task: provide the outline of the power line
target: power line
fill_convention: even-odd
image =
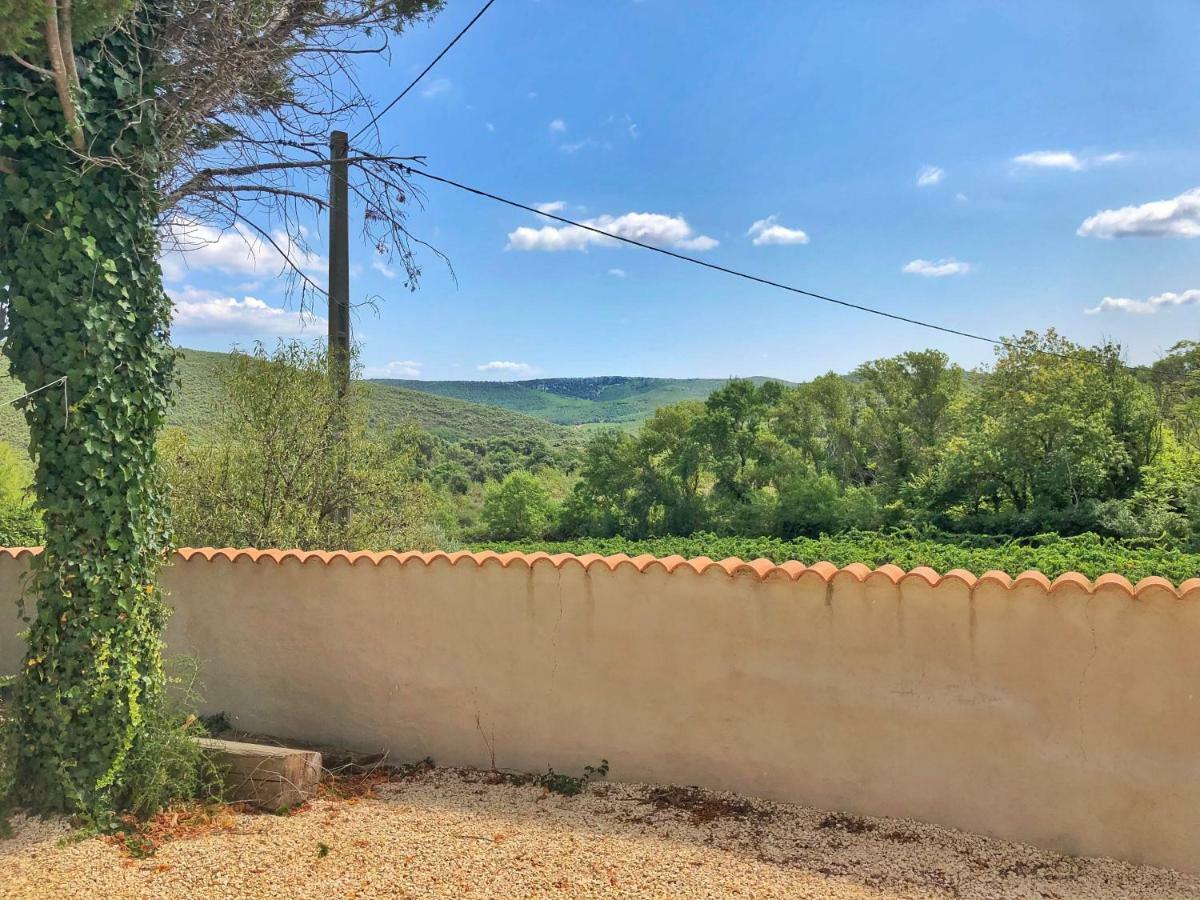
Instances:
[[[476,14],[450,42],[420,73],[404,90],[351,137],[351,141],[355,140],[364,132],[372,126],[411,91],[422,79],[471,28],[493,4],[496,0],[488,0]]]
[[[596,227],[568,219],[425,171],[405,166],[405,171],[491,200],[597,234],[601,236],[750,281],[814,299],[893,320],[1006,348],[1011,346],[1011,342],[905,316],[869,306],[835,298],[761,277],[600,229]]]
[[[628,244],[682,261],[753,282],[843,307],[901,322],[985,343],[1008,350],[1015,346],[1011,340],[990,337],[890,312],[870,306],[839,299],[748,273],[613,233],[551,213],[536,208],[417,168],[401,166],[406,174],[417,175],[502,204],[594,233],[600,236]],[[1107,368],[1106,364],[1085,355],[1043,350],[1038,350],[1043,354],[1069,361],[1082,362],[1103,369]],[[1120,367],[1136,375],[1135,367],[1119,362]]]

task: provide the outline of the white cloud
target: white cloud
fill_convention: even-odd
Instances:
[[[566,201],[559,200],[536,204],[535,207],[539,212],[553,214],[561,212],[565,209],[567,205]]]
[[[1016,165],[1038,168],[1049,168],[1066,169],[1072,171],[1080,171],[1083,167],[1083,163],[1074,153],[1066,151],[1034,151],[1018,155],[1012,159]]]
[[[915,259],[903,266],[902,271],[906,273],[920,275],[926,277],[943,277],[967,274],[970,270],[970,264],[949,258],[932,261],[921,259]]]
[[[618,268],[611,268],[607,271],[609,275],[617,278],[623,279],[627,277],[627,274],[625,270]]]
[[[548,128],[553,133],[561,134],[567,132],[567,125],[564,120],[560,118],[556,118],[549,123]]]
[[[961,192],[955,194],[955,199],[960,202],[967,202],[968,198],[966,194]]]
[[[363,373],[366,378],[387,378],[416,379],[421,377],[423,364],[417,361],[409,360],[397,360],[388,362],[380,366],[369,366],[364,368]]]
[[[754,246],[801,244],[809,243],[809,237],[803,230],[788,228],[777,223],[777,215],[772,215],[766,218],[755,221],[747,231],[747,236],[752,236]]]
[[[495,360],[477,366],[478,371],[506,375],[528,375],[536,371],[535,367],[530,364],[523,362]]]
[[[484,126],[488,132],[495,132],[495,127],[494,123],[490,122],[486,122]]]
[[[944,170],[938,166],[926,165],[917,173],[916,184],[919,187],[926,187],[935,185],[942,181],[944,177]]]
[[[328,265],[327,258],[303,247],[284,231],[271,231],[269,240],[240,222],[232,228],[224,230],[198,223],[177,221],[168,224],[162,231],[164,251],[160,259],[165,277],[172,281],[182,280],[188,271],[212,269],[225,273],[254,276],[277,274],[292,264],[311,276],[324,276]]]
[[[1118,297],[1105,297],[1098,306],[1085,310],[1086,314],[1095,314],[1107,311],[1119,311],[1138,314],[1152,314],[1162,309],[1196,304],[1200,304],[1200,289],[1190,289],[1181,293],[1167,292],[1142,300]]]
[[[719,242],[714,238],[697,234],[682,216],[668,216],[663,214],[630,212],[617,217],[606,215],[581,222],[604,232],[656,245],[703,251],[718,246]],[[528,251],[586,250],[590,246],[614,246],[617,242],[603,235],[573,226],[535,228],[522,226],[509,233],[506,249]]]
[[[1122,161],[1129,158],[1129,154],[1121,152],[1091,155],[1081,155],[1070,151],[1060,150],[1054,151],[1042,150],[1021,154],[1013,158],[1012,162],[1020,167],[1058,169],[1070,171],[1080,171],[1093,166],[1109,164]]]
[[[397,272],[381,258],[377,258],[371,261],[371,267],[388,279],[393,279],[397,277]]]
[[[427,99],[431,99],[448,93],[452,88],[452,82],[446,78],[438,78],[428,84],[421,92],[422,96]]]
[[[707,251],[719,246],[719,241],[709,236],[703,235],[697,235],[697,236],[678,241],[674,246],[680,249],[693,250],[702,252]]]
[[[1168,200],[1154,201],[1139,205],[1101,211],[1086,219],[1077,230],[1077,235],[1087,237],[1114,238],[1134,236],[1149,237],[1200,237],[1200,186]]]
[[[255,297],[247,296],[240,300],[211,291],[185,286],[179,289],[169,291],[173,301],[174,325],[179,329],[222,334],[243,334],[253,336],[315,336],[327,328],[326,320],[313,314],[274,307]]]

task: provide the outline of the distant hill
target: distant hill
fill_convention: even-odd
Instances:
[[[368,381],[369,419],[373,426],[387,430],[409,419],[446,440],[461,441],[508,435],[538,436],[553,446],[580,440],[579,432],[546,421],[494,406],[483,405]],[[220,396],[217,368],[227,354],[223,353],[183,349],[179,365],[181,388],[175,404],[168,417],[168,425],[179,427],[197,437],[210,431]],[[8,374],[7,360],[0,357],[0,440],[22,449],[28,446],[28,431],[21,412],[12,406],[12,401],[24,393],[24,388]]]
[[[675,379],[614,376],[584,378],[539,379],[511,382],[466,381],[368,380],[370,423],[384,430],[410,420],[446,440],[461,441],[509,435],[538,436],[553,446],[577,442],[592,428],[610,424],[632,429],[660,407],[686,400],[701,400],[727,383],[727,379]],[[181,389],[167,423],[199,437],[210,430],[221,395],[216,371],[226,353],[182,349],[179,367]],[[25,449],[28,437],[23,415],[10,403],[25,391],[8,373],[7,361],[0,357],[0,440]],[[754,378],[757,384],[768,379]]]
[[[510,410],[560,425],[609,424],[631,425],[645,420],[659,407],[687,400],[703,400],[727,383],[728,379],[676,379],[618,376],[541,379],[505,382],[485,381],[429,381],[398,379],[374,379],[376,384]],[[757,376],[754,381],[760,384],[768,379]]]

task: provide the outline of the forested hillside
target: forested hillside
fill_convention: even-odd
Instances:
[[[553,447],[575,442],[580,437],[569,429],[507,410],[377,383],[367,383],[370,425],[383,433],[405,422],[414,422],[434,435],[450,441],[476,440],[515,435],[539,438]],[[223,401],[217,369],[230,359],[228,354],[196,350],[182,349],[178,364],[179,390],[167,425],[180,428],[194,437],[209,434],[216,417],[216,406]],[[0,375],[0,440],[23,450],[27,447],[28,433],[21,413],[11,402],[24,393],[24,388],[9,376],[5,360]]]
[[[379,378],[375,383],[512,410],[557,424],[570,425],[603,423],[633,425],[645,420],[661,407],[688,400],[703,400],[728,383],[730,379],[675,379],[619,376],[601,376],[585,378],[553,378],[506,382],[492,381],[427,381]],[[758,377],[749,380],[757,385],[769,379]]]
[[[191,543],[281,542],[315,546],[456,548],[481,547],[784,558],[947,568],[1104,572],[1165,575],[1180,580],[1200,573],[1200,343],[1183,342],[1152,366],[1128,368],[1116,346],[1081,347],[1051,332],[1012,338],[989,367],[967,372],[936,350],[906,353],[794,385],[760,379],[727,381],[705,397],[660,406],[642,424],[567,428],[502,408],[364,381],[354,390],[354,455],[345,467],[332,463],[340,448],[337,402],[321,394],[326,364],[315,351],[295,345],[252,357],[185,351],[179,368],[183,385],[166,454],[181,534]],[[658,391],[701,382],[654,385],[640,379],[598,378],[525,383],[519,390],[561,403],[615,403],[624,394],[641,404]],[[291,484],[261,489],[286,471],[303,471],[329,493],[320,504]],[[351,532],[332,530],[328,510],[346,501],[357,504]],[[0,438],[21,442],[20,413],[6,406],[0,416]],[[265,497],[280,510],[262,513],[269,530],[247,530],[246,513]],[[0,381],[9,398],[17,395],[15,383]]]

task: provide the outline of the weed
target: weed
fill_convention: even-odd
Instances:
[[[550,767],[545,774],[533,776],[532,783],[544,788],[551,792],[566,796],[574,796],[582,792],[593,778],[605,778],[609,771],[609,762],[604,758],[598,767],[585,766],[582,775],[574,776],[557,773]]]
[[[318,858],[324,858],[328,856],[331,848],[327,844],[320,842],[317,847],[317,854]]]
[[[166,662],[168,691],[145,710],[143,727],[128,760],[124,794],[117,799],[116,808],[141,819],[149,818],[161,810],[189,801],[211,802],[220,800],[223,780],[220,772],[195,739],[208,733],[201,721],[189,712],[202,702],[196,691],[198,665],[185,657]]]

